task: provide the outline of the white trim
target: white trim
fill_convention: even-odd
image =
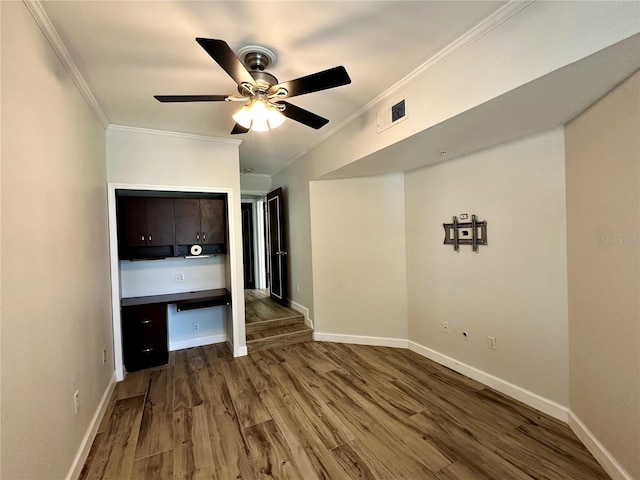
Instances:
[[[194,140],[206,141],[210,142],[231,144],[238,145],[242,143],[242,140],[230,139],[225,138],[202,135],[171,131],[152,129],[111,124],[107,127],[109,131],[122,132],[141,134],[156,135]]]
[[[195,347],[210,345],[210,344],[225,343],[227,338],[227,334],[216,334],[218,335],[213,335],[197,337],[184,340],[169,342],[169,351],[173,351]]]
[[[313,329],[313,321],[310,317],[308,308],[288,298],[287,302],[290,307],[298,311],[304,315],[304,319],[305,323],[309,328]]]
[[[263,214],[266,203],[266,196],[261,197],[263,198],[256,199],[255,208],[255,245],[256,267],[256,271],[254,272],[256,280],[255,287],[261,289],[267,289],[266,256],[265,233],[266,227]]]
[[[256,199],[258,198],[250,199],[246,198],[242,198],[243,195],[264,196],[268,195],[268,191],[264,190],[245,190],[241,189],[241,197],[242,201],[258,200]]]
[[[329,333],[313,332],[313,340],[318,341],[354,344],[362,345],[379,346],[398,348],[408,348],[408,341],[403,339],[382,337],[376,337],[355,335],[335,334]]]
[[[613,480],[633,480],[632,476],[622,467],[614,457],[600,442],[595,436],[573,411],[569,411],[568,423],[570,427],[579,439],[591,453]]]
[[[111,290],[112,316],[113,340],[114,368],[117,382],[124,380],[124,376],[121,322],[120,308],[121,300],[120,271],[118,249],[117,230],[116,207],[116,199],[115,190],[122,187],[118,184],[108,183],[108,220],[109,236],[110,266]]]
[[[109,121],[96,99],[89,88],[72,58],[59,36],[39,0],[24,0],[24,3],[38,25],[49,42],[78,89],[102,126],[106,129],[109,125]]]
[[[456,55],[465,48],[484,36],[532,3],[535,0],[512,0],[476,25],[433,56],[419,67],[369,102],[301,151],[292,157],[270,175],[275,176],[290,165],[304,156],[344,128],[348,124],[372,110],[378,105],[415,82],[446,61]]]
[[[234,358],[235,357],[239,357],[246,356],[248,355],[248,349],[246,345],[246,342],[244,346],[234,347],[233,343],[231,338],[227,335],[226,340],[226,342],[229,347],[233,353]]]
[[[248,173],[242,173],[243,176],[254,177],[267,178],[271,178],[271,175],[267,174],[261,174],[246,172]]]
[[[107,408],[112,394],[116,385],[116,377],[115,372],[104,392],[81,443],[77,453],[65,478],[70,480],[79,478],[80,474],[88,456],[96,434]]]
[[[410,350],[494,389],[524,403],[529,406],[547,414],[567,424],[569,412],[567,408],[553,401],[538,395],[530,391],[471,366],[454,359],[422,345],[409,341],[407,346]]]

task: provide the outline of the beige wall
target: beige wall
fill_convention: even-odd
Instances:
[[[401,339],[407,339],[405,234],[404,213],[404,174],[395,175],[339,180],[312,182],[310,188],[315,327],[316,335],[324,334]]]
[[[1,2],[2,16],[2,152],[1,212],[2,216],[2,358],[2,479],[61,479],[67,474],[100,401],[113,375],[106,190],[105,134],[70,77],[22,2]],[[80,391],[80,411],[74,416],[73,394],[76,389]],[[107,365],[102,364],[102,349],[109,351]]]
[[[122,127],[110,127],[107,132],[107,175],[109,183],[143,185],[149,189],[192,190],[211,189],[230,189],[229,208],[229,233],[231,240],[224,266],[226,286],[230,291],[234,300],[228,312],[226,332],[233,345],[235,354],[246,353],[244,301],[234,301],[244,298],[244,285],[242,263],[242,240],[239,157],[239,141],[159,132],[150,130]]]
[[[409,340],[564,406],[568,404],[568,373],[567,336],[564,158],[563,131],[559,129],[518,140],[455,160],[408,173],[405,180]],[[442,224],[462,213],[473,214],[488,222],[488,246],[479,246],[479,253],[473,253],[470,246],[461,246],[458,254],[451,247],[443,245],[444,231]],[[488,349],[488,335],[497,337],[497,350]],[[469,341],[463,341],[461,331],[466,328],[469,332]],[[448,321],[450,333],[442,332],[442,321]]]
[[[285,206],[285,225],[288,255],[288,297],[298,304],[308,308],[310,320],[315,318],[313,290],[311,247],[310,213],[309,196],[309,180],[312,175],[309,171],[309,164],[303,161],[299,161],[283,170],[277,175],[273,177],[273,190],[282,186]]]
[[[570,351],[570,406],[574,414],[634,478],[640,478],[640,149],[640,72],[634,76],[566,126],[566,160]]]

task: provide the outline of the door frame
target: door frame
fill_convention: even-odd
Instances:
[[[242,229],[243,249],[243,257],[244,285],[245,289],[255,289],[257,284],[256,246],[255,231],[256,230],[255,207],[256,203],[248,200],[241,200]],[[248,212],[249,218],[249,222],[245,225],[245,212]],[[249,255],[246,254],[245,245],[246,240],[248,244]],[[249,272],[247,272],[247,263],[249,266]],[[245,231],[245,226],[249,231]]]

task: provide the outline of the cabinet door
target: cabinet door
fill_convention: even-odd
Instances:
[[[200,216],[200,199],[174,198],[175,218],[176,244],[181,245],[188,245],[200,243],[201,239]]]
[[[118,197],[118,224],[119,230],[118,235],[122,245],[131,247],[142,246],[146,245],[147,238],[146,233],[146,215],[145,198],[141,197]]]
[[[201,239],[201,243],[206,244],[222,244],[226,243],[226,226],[225,203],[223,199],[200,199],[201,223],[201,228],[202,234]]]
[[[166,364],[168,360],[168,339],[166,313],[166,304],[146,305],[123,307],[122,311],[123,343],[124,362],[128,371],[132,371]]]
[[[146,199],[146,228],[148,245],[152,246],[169,245],[173,245],[175,237],[174,220],[174,204],[172,198],[160,198],[150,197]]]

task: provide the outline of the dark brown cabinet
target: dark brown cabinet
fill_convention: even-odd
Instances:
[[[160,304],[138,305],[122,307],[123,350],[125,367],[129,372],[145,368],[168,364],[167,304],[161,303]]]
[[[220,198],[211,199],[199,198],[175,198],[174,202],[176,229],[176,245],[189,245],[198,244],[203,245],[226,244],[226,217],[225,213],[226,207],[224,199]]]
[[[175,242],[174,207],[172,198],[128,196],[120,196],[118,200],[117,209],[119,246],[121,251],[121,258],[134,258],[141,253],[140,247],[165,247],[149,249],[149,254],[155,253],[156,256],[163,256],[172,255]]]
[[[149,192],[125,190],[117,190],[117,215],[119,258],[132,260],[194,255],[191,249],[192,245],[201,245],[201,255],[226,253],[227,233],[226,194],[204,194],[177,192]]]
[[[128,372],[146,368],[168,364],[168,347],[167,308],[168,304],[175,304],[178,312],[195,309],[227,305],[231,305],[231,296],[228,290],[222,288],[208,290],[137,297],[121,298],[121,317],[124,364]]]

